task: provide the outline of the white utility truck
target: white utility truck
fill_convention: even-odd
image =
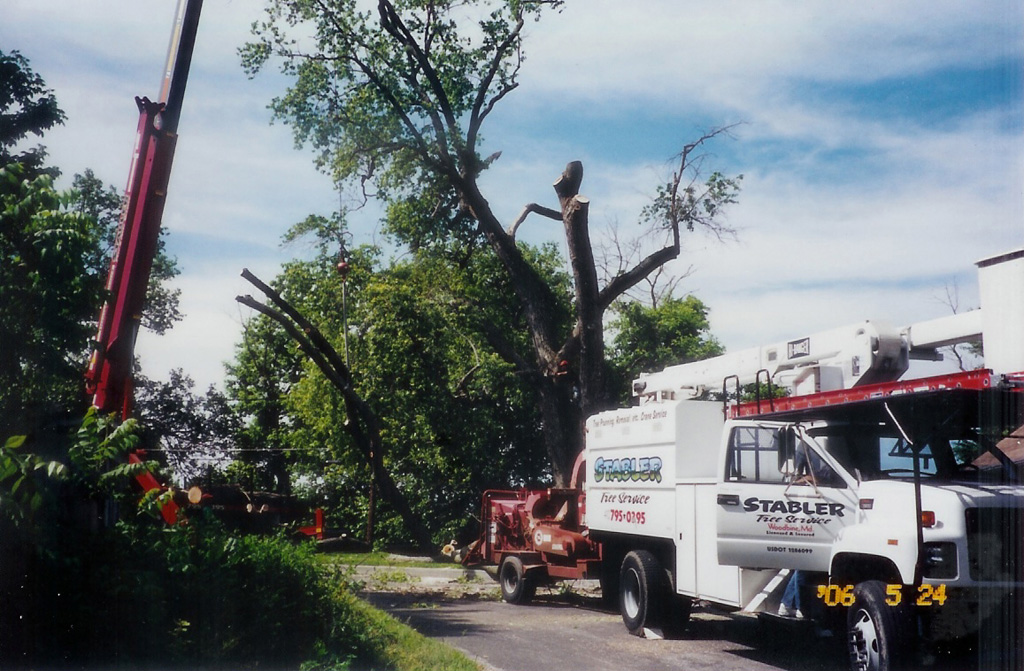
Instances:
[[[627,630],[641,636],[683,627],[695,600],[745,612],[778,614],[786,587],[800,595],[787,611],[845,638],[854,670],[885,670],[912,663],[923,642],[993,635],[1010,656],[1020,655],[1024,574],[1024,249],[978,263],[983,309],[898,329],[869,322],[640,376],[634,383],[635,406],[596,414],[587,421],[586,446],[569,489],[484,493],[483,533],[465,562],[495,562],[504,597],[512,603],[527,599],[539,582],[559,578],[598,577],[606,594],[616,595]],[[938,347],[983,338],[987,370],[900,381],[913,359],[938,359]],[[730,402],[729,392],[757,382],[753,400]]]

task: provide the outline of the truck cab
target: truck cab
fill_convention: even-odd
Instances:
[[[717,543],[719,563],[750,568],[788,568],[822,572],[829,572],[833,548],[845,528],[856,523],[858,506],[858,483],[823,445],[814,439],[806,427],[798,423],[747,420],[731,421],[726,427],[717,495]]]
[[[1010,457],[1024,442],[1024,410],[1019,389],[981,385],[978,389],[946,388],[916,393],[877,395],[857,402],[778,411],[728,421],[724,428],[716,496],[717,551],[720,564],[749,569],[789,569],[809,572],[810,590],[827,606],[849,606],[872,601],[853,590],[872,582],[888,610],[887,617],[921,622],[940,638],[962,638],[985,627],[988,618],[1015,611],[1007,602],[1021,590],[1024,553],[1019,531],[1024,527],[1024,484],[1020,465]],[[870,623],[869,635],[878,636],[874,621],[884,620],[879,612],[851,619],[851,636]]]

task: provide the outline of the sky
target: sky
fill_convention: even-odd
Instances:
[[[502,102],[484,129],[484,153],[503,152],[483,180],[484,194],[502,219],[512,222],[526,202],[557,205],[551,184],[569,160],[582,160],[593,235],[600,240],[613,226],[623,238],[639,233],[638,213],[670,175],[679,149],[709,129],[735,124],[729,138],[718,138],[709,146],[703,170],[743,176],[742,191],[723,222],[736,230],[735,240],[696,233],[686,236],[674,273],[685,274],[678,291],[694,294],[710,307],[712,332],[729,351],[780,341],[869,319],[900,326],[949,314],[951,291],[961,311],[978,307],[975,261],[1024,246],[1024,5],[1017,0],[964,3],[959,0],[896,1],[662,0],[569,0],[562,11],[528,25],[520,87]],[[289,82],[271,70],[248,80],[236,54],[264,7],[258,0],[206,0],[179,126],[179,138],[164,217],[169,252],[178,258],[184,320],[165,336],[140,335],[137,350],[147,376],[165,380],[171,368],[181,368],[202,388],[220,382],[249,313],[234,297],[254,290],[238,275],[244,267],[269,281],[284,262],[309,250],[280,244],[284,231],[310,214],[331,214],[342,200],[330,179],[314,170],[311,151],[295,148],[289,127],[272,121],[267,105]],[[55,93],[68,121],[41,140],[66,180],[90,167],[103,181],[124,188],[138,117],[134,96],[158,96],[176,0],[4,0],[0,51],[19,50]],[[382,242],[376,213],[371,208],[348,216],[355,243]],[[559,226],[533,218],[520,228],[520,239],[561,241]]]

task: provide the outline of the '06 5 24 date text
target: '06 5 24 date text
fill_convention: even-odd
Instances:
[[[946,588],[944,584],[931,585],[923,584],[915,587],[911,585],[887,584],[885,603],[893,607],[900,605],[906,599],[913,599],[912,603],[917,606],[943,606],[947,599]],[[817,590],[817,596],[828,606],[852,606],[855,602],[854,585],[818,585]]]

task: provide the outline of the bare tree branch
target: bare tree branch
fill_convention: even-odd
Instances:
[[[468,151],[474,151],[479,130],[483,122],[499,101],[518,86],[513,76],[510,84],[504,87],[493,96],[490,101],[486,101],[486,95],[495,76],[500,69],[502,61],[510,46],[518,40],[524,23],[521,7],[515,28],[509,34],[505,41],[496,49],[487,70],[478,88],[476,98],[473,104],[470,123],[467,134],[467,147]],[[515,68],[514,75],[519,71],[520,54]]]
[[[514,239],[517,231],[519,227],[531,213],[535,213],[557,221],[561,221],[562,217],[559,211],[534,203],[530,203],[525,206],[515,221],[510,226],[507,232],[510,237]]]
[[[695,221],[705,224],[720,236],[722,228],[717,229],[711,224],[715,221],[713,214],[705,217],[694,211],[694,206],[699,206],[710,193],[706,190],[699,195],[694,194],[690,186],[696,179],[692,180],[686,188],[681,189],[684,177],[693,167],[693,153],[713,138],[728,133],[735,125],[731,125],[707,131],[698,139],[685,145],[677,156],[678,168],[674,171],[672,181],[667,185],[665,202],[656,203],[652,211],[663,216],[665,225],[671,236],[671,242],[642,259],[631,268],[621,272],[609,281],[600,293],[599,301],[602,309],[607,308],[611,303],[653,272],[678,256],[680,252],[680,227],[684,225],[691,229]]]

